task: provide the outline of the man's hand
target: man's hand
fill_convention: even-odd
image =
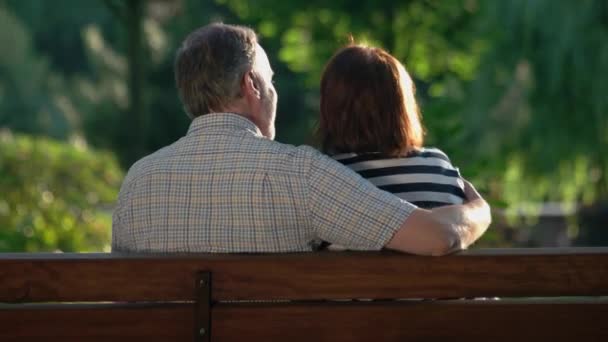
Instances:
[[[467,199],[466,204],[439,207],[432,210],[417,209],[409,216],[385,247],[414,254],[439,256],[468,248],[473,243],[486,231],[491,222],[490,207],[476,190],[471,183],[463,179],[465,195]]]
[[[471,183],[463,179],[464,185],[464,190],[467,201],[464,205],[463,217],[459,224],[462,231],[461,238],[461,245],[459,249],[466,249],[485,233],[485,232],[491,223],[491,210],[489,204],[484,200]]]

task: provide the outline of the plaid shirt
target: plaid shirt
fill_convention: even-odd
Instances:
[[[386,192],[380,190],[354,172],[310,147],[296,147],[279,143],[263,137],[257,127],[250,120],[235,114],[207,114],[193,120],[186,136],[135,163],[129,171],[122,185],[113,218],[112,249],[116,251],[199,252],[270,252],[311,251],[320,239],[357,250],[377,250],[382,248],[416,207]]]

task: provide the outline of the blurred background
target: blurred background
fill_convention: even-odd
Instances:
[[[184,135],[190,122],[180,106],[174,85],[172,67],[175,50],[189,32],[212,21],[248,25],[257,31],[273,65],[279,99],[276,140],[289,144],[314,144],[312,133],[318,113],[319,79],[326,60],[353,35],[357,41],[383,47],[403,62],[413,76],[427,131],[427,145],[444,149],[465,177],[473,181],[494,206],[494,225],[476,247],[608,246],[608,0],[398,0],[319,1],[315,0],[0,0],[0,251],[109,251],[111,214],[123,176],[134,161]]]

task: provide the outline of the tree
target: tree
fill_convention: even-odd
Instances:
[[[509,201],[554,200],[589,203],[599,198],[608,198],[608,158],[606,154],[608,147],[608,98],[604,93],[608,86],[608,79],[600,76],[608,72],[608,3],[600,0],[577,2],[533,1],[518,1],[485,3],[482,25],[492,32],[493,47],[483,56],[483,64],[469,93],[470,105],[465,117],[470,124],[468,141],[480,141],[476,148],[477,154],[504,171],[505,180],[500,190]]]
[[[61,87],[62,79],[51,68],[47,60],[36,53],[30,32],[18,18],[5,8],[0,5],[0,45],[7,47],[0,56],[0,126],[10,127],[19,131],[37,134],[45,134],[63,139],[68,136],[72,127],[72,123],[69,117],[63,113],[60,107],[62,99],[57,95],[56,90]]]
[[[147,116],[148,118],[147,108],[143,92],[145,91],[144,82],[146,75],[146,60],[145,56],[146,48],[143,26],[143,22],[145,17],[146,0],[129,0],[122,2],[117,2],[110,0],[105,0],[104,2],[108,8],[112,11],[127,34],[126,47],[122,50],[126,50],[128,77],[128,89],[129,93],[128,102],[128,110],[122,121],[125,128],[124,132],[127,136],[122,139],[130,141],[126,150],[126,159],[128,163],[133,162],[145,154],[146,150]]]

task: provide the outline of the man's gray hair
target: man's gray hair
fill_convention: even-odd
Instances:
[[[185,40],[177,52],[175,63],[175,78],[180,98],[188,115],[193,118],[212,112],[221,110],[240,96],[240,82],[244,73],[253,67],[257,41],[256,33],[247,27],[215,23],[200,28],[190,34]]]

